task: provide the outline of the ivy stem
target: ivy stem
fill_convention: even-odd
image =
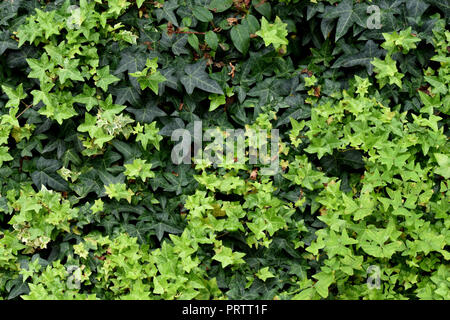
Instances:
[[[21,101],[26,107],[20,114],[16,116],[16,120],[17,119],[22,115],[30,108],[33,106],[31,105],[29,105],[22,101]]]
[[[178,34],[199,34],[204,35],[207,33],[203,32],[191,31],[186,31],[176,30],[175,33]]]
[[[220,238],[228,234],[229,234],[229,232],[225,232],[221,234],[216,236],[216,239]]]

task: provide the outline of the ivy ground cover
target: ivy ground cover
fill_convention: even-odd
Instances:
[[[449,0],[66,0],[2,0],[0,10],[0,299],[278,299],[450,299],[449,136],[450,33],[448,29]]]

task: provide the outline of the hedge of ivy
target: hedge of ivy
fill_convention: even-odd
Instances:
[[[450,63],[449,0],[440,0],[88,0],[2,0],[0,12],[0,299],[450,299],[449,160],[448,130]],[[206,128],[216,128],[224,136],[227,129],[279,129],[278,155],[280,168],[275,175],[263,175],[263,164],[197,162],[177,164],[172,161],[173,133],[177,128],[192,131],[197,120]]]

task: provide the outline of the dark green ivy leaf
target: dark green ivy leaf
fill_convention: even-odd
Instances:
[[[213,16],[211,12],[206,8],[201,6],[195,6],[192,10],[195,17],[196,18],[200,21],[203,22],[208,22],[212,20],[213,20]]]
[[[407,0],[406,3],[407,15],[411,17],[418,17],[422,16],[429,6],[430,5],[426,3],[422,0]],[[445,5],[445,0],[441,2]]]
[[[343,55],[336,60],[332,67],[333,68],[347,67],[362,66],[366,67],[368,74],[371,75],[373,71],[373,66],[371,62],[374,58],[378,58],[382,56],[383,50],[373,41],[368,39],[363,49],[359,53],[351,55]]]
[[[344,0],[336,6],[328,6],[325,11],[323,16],[327,19],[334,19],[338,18],[338,21],[336,29],[335,41],[339,40],[343,36],[346,34],[350,27],[352,27],[356,23],[362,27],[366,27],[366,22],[363,18],[367,15],[363,9],[362,11],[360,6],[357,11],[353,4],[353,0]]]
[[[155,224],[154,225],[153,223],[151,228],[155,231],[155,234],[159,241],[161,241],[165,233],[179,234],[182,233],[183,230],[179,228],[173,226],[163,222],[159,222]]]
[[[138,158],[142,155],[138,148],[136,144],[131,144],[118,140],[114,140],[112,143],[115,149],[121,153],[126,161],[127,161],[133,158]]]
[[[192,94],[195,87],[205,91],[212,93],[220,94],[224,94],[223,90],[215,80],[211,79],[207,72],[205,71],[206,63],[204,60],[202,60],[194,64],[187,65],[184,70],[186,75],[181,78],[181,81],[185,88],[188,94]]]
[[[126,110],[134,114],[135,116],[136,121],[143,123],[151,123],[156,117],[160,117],[168,115],[167,114],[156,106],[156,103],[148,102],[144,107],[139,109],[135,108],[127,108]]]
[[[245,26],[240,24],[235,26],[231,29],[231,38],[235,46],[242,54],[246,54],[248,51],[250,44],[250,34],[249,29]]]
[[[213,11],[218,13],[223,12],[230,8],[233,4],[233,0],[212,0],[209,6],[209,9]]]
[[[115,104],[124,105],[126,101],[132,105],[135,105],[139,103],[140,98],[139,91],[133,87],[129,86],[127,87],[121,87],[111,88],[111,93],[116,97],[115,102]]]
[[[8,300],[13,299],[19,296],[20,295],[24,294],[24,295],[28,294],[30,290],[29,289],[28,284],[25,282],[20,281],[20,282],[17,283],[10,292],[8,296]]]
[[[189,50],[186,47],[186,45],[188,41],[188,35],[186,34],[181,34],[179,35],[172,35],[177,38],[176,39],[173,43],[172,46],[172,51],[175,55],[188,54],[189,54]]]
[[[179,25],[176,17],[174,12],[173,11],[179,7],[176,0],[168,0],[170,1],[165,1],[160,9],[156,9],[155,11],[158,22],[159,22],[163,19],[164,19],[170,22],[174,25],[178,27]]]
[[[57,160],[47,159],[40,157],[37,161],[36,165],[36,169],[31,175],[33,182],[39,190],[43,185],[58,191],[68,191],[68,183],[57,174],[56,172],[61,166]]]
[[[5,31],[0,33],[0,55],[1,55],[8,49],[17,49],[17,43],[13,40],[10,37],[10,33],[9,31]]]

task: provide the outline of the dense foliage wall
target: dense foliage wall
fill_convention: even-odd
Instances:
[[[450,163],[448,139],[450,36],[448,28],[449,0],[314,0],[71,0],[2,0],[0,12],[0,299],[450,299],[450,245],[449,192]],[[178,128],[192,133],[199,122],[203,129],[214,128],[225,137],[227,129],[279,130],[278,147],[267,156],[279,160],[280,169],[272,175],[262,174],[264,164],[235,161],[216,163],[206,161],[174,163],[172,152],[177,142],[170,138]],[[250,137],[245,137],[245,147],[251,146]]]

